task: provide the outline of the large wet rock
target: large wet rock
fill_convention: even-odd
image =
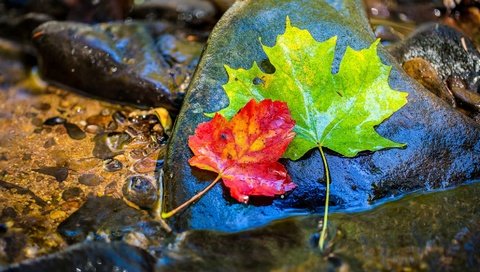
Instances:
[[[186,33],[175,36],[175,28],[166,23],[116,23],[100,24],[92,26],[84,24],[52,21],[42,25],[34,31],[34,43],[40,56],[40,71],[44,78],[58,85],[65,86],[105,99],[147,107],[154,107],[161,106],[173,111],[177,110],[182,100],[192,72],[196,66],[203,44],[187,40]]]
[[[228,81],[224,64],[237,68],[250,68],[254,60],[265,65],[266,57],[260,45],[259,38],[268,46],[274,45],[276,36],[284,32],[286,16],[290,17],[293,25],[309,30],[318,41],[323,41],[333,36],[339,36],[333,70],[337,70],[340,59],[347,45],[356,49],[367,48],[374,40],[374,36],[363,13],[360,2],[344,1],[259,0],[261,1],[238,1],[224,16],[213,31],[193,79],[177,122],[167,155],[164,180],[166,196],[166,210],[170,210],[188,199],[207,185],[216,175],[190,167],[187,161],[192,155],[187,145],[187,140],[199,123],[208,120],[204,113],[221,109],[229,103],[222,86]],[[480,176],[480,129],[478,125],[411,80],[388,53],[380,46],[379,54],[383,62],[393,66],[389,82],[393,89],[409,92],[408,104],[376,129],[380,134],[397,142],[408,143],[406,149],[392,149],[363,154],[355,158],[344,158],[331,152],[327,154],[333,182],[331,189],[331,206],[337,210],[356,208],[368,210],[370,201],[420,189],[440,188],[457,185]],[[235,202],[221,185],[217,185],[201,199],[172,221],[176,229],[213,229],[225,231],[234,231],[255,227],[276,219],[299,213],[323,212],[325,190],[323,168],[319,152],[314,150],[298,161],[288,161],[284,162],[297,188],[283,198],[277,198],[272,201],[253,201],[248,205]]]
[[[160,262],[160,270],[175,271],[297,271],[477,271],[480,264],[480,184],[479,183],[450,190],[423,195],[412,195],[395,202],[389,203],[366,212],[350,214],[330,214],[329,240],[325,252],[321,253],[316,247],[318,239],[318,216],[290,218],[275,222],[258,229],[230,234],[201,230],[189,231],[177,239],[174,244],[169,246]]]
[[[75,245],[64,251],[15,265],[9,267],[2,271],[8,272],[51,271],[49,272],[62,271],[95,271],[99,272],[122,271],[154,271],[155,259],[145,251],[139,248],[135,247],[119,242],[109,243],[92,242]]]

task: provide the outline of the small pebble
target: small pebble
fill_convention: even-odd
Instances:
[[[34,171],[35,171],[42,174],[53,176],[58,182],[62,182],[66,180],[68,176],[69,172],[68,168],[64,167],[43,167],[39,169],[34,169]]]
[[[117,183],[114,181],[110,183],[105,187],[104,194],[108,196],[109,195],[113,195],[117,193]]]
[[[82,184],[88,186],[96,186],[102,183],[103,182],[103,178],[102,177],[95,174],[87,173],[89,174],[83,174],[79,177],[78,181]]]
[[[32,125],[36,126],[37,127],[41,127],[43,125],[43,121],[40,118],[36,117],[31,120]]]
[[[132,140],[131,136],[126,133],[109,133],[106,142],[109,148],[113,151],[115,151],[122,150],[125,144],[129,143]]]
[[[114,121],[110,121],[106,127],[109,130],[113,131],[117,129],[118,127],[117,123]]]
[[[14,208],[12,207],[5,207],[2,211],[1,216],[2,220],[4,220],[8,218],[10,219],[14,219],[16,218],[18,214]]]
[[[96,125],[87,125],[85,128],[85,132],[93,134],[97,134],[100,130],[100,127]]]
[[[25,115],[26,118],[32,118],[37,117],[38,114],[33,112],[26,112]]]
[[[138,173],[147,173],[154,172],[156,168],[157,162],[158,161],[149,157],[146,157],[136,162],[133,166],[134,171]]]
[[[49,148],[55,145],[56,145],[55,139],[52,137],[50,138],[46,141],[45,142],[43,146],[45,148]]]
[[[116,122],[118,123],[116,124],[122,125],[127,121],[127,117],[121,112],[120,111],[116,111],[112,116],[115,121]]]
[[[108,159],[104,161],[104,170],[108,172],[113,172],[118,171],[122,169],[123,165],[119,160],[115,159]]]
[[[33,109],[34,108],[41,111],[48,111],[51,107],[51,105],[47,103],[36,103],[33,105]]]
[[[58,117],[53,117],[48,119],[43,122],[43,124],[49,126],[53,126],[62,124],[66,123],[66,119],[56,116]]]
[[[158,123],[159,124],[155,124],[152,129],[155,132],[161,134],[163,134],[163,129],[162,125]]]
[[[106,127],[109,122],[111,122],[112,118],[110,116],[98,115],[93,115],[95,116],[91,116],[86,119],[86,123],[89,125],[96,125],[102,127]]]
[[[24,155],[23,153],[22,160],[27,161],[31,160],[32,156],[33,155],[29,153],[25,153]]]
[[[67,189],[62,192],[62,199],[66,201],[74,199],[80,196],[83,192],[81,188],[76,187],[72,187]]]
[[[59,106],[63,108],[67,108],[71,106],[71,104],[69,100],[61,100],[59,104]]]
[[[70,137],[71,138],[75,140],[80,140],[85,138],[87,134],[76,125],[71,123],[65,123],[64,126],[66,128],[67,132]]]
[[[50,219],[54,220],[66,217],[66,213],[63,211],[54,211],[52,212],[51,212],[49,216],[50,218]]]
[[[129,152],[129,154],[130,158],[134,160],[136,160],[144,158],[143,150],[141,149],[135,149]]]
[[[122,190],[124,197],[128,200],[142,208],[149,209],[153,207],[156,202],[158,197],[157,195],[157,191],[151,180],[143,176],[136,175],[138,176],[132,176],[127,178]]]
[[[107,116],[111,114],[111,110],[107,108],[106,108],[101,111],[101,115]]]
[[[131,232],[129,233],[123,237],[123,241],[128,244],[133,246],[145,249],[149,248],[148,247],[148,238],[143,233],[139,232]]]

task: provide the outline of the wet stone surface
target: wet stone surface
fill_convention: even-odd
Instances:
[[[150,245],[156,245],[161,241],[165,234],[159,222],[155,221],[145,212],[131,207],[126,204],[120,199],[116,199],[112,197],[89,197],[82,207],[81,207],[66,220],[59,225],[57,230],[69,244],[82,242],[86,239],[105,241],[121,240],[128,234],[134,232],[141,233],[149,237],[147,240],[152,241]]]
[[[138,19],[159,20],[157,19],[169,20],[178,24],[183,24],[193,26],[198,26],[211,27],[216,23],[218,14],[216,8],[212,2],[207,0],[147,0],[140,4],[135,6],[131,13],[131,17]]]
[[[96,271],[100,272],[121,271],[134,271],[145,272],[154,270],[155,259],[145,251],[137,247],[132,246],[119,242],[112,243],[92,242],[72,246],[65,251],[47,256],[41,259],[30,261],[8,268],[6,271],[12,272],[47,271],[70,271],[73,269],[77,271]]]
[[[260,270],[265,271],[445,271],[476,271],[480,263],[480,208],[478,204],[480,189],[479,182],[451,190],[423,195],[419,194],[411,195],[394,202],[386,203],[369,211],[353,213],[332,213],[329,217],[328,238],[325,251],[321,253],[317,248],[320,216],[300,217],[281,220],[253,230],[229,234],[205,230],[189,231],[178,237],[167,249],[159,264],[158,270],[175,271],[219,271],[230,270],[233,266],[238,271]]]
[[[99,98],[146,107],[164,107],[171,111],[177,111],[197,63],[203,44],[195,41],[195,33],[182,32],[167,22],[143,23],[139,22],[123,23],[107,23],[95,25],[90,25],[68,22],[59,22],[53,21],[42,25],[33,32],[33,40],[40,56],[40,71],[44,78],[53,83],[92,95]]]
[[[123,195],[126,199],[139,207],[149,209],[153,207],[158,199],[157,188],[153,185],[153,181],[143,176],[131,176],[126,180],[124,185],[122,189]]]
[[[367,20],[362,14],[352,11],[364,9],[359,3],[346,1],[332,5],[322,2],[262,0],[239,2],[229,10],[216,26],[191,84],[181,111],[177,119],[165,162],[165,173],[166,211],[175,208],[204,188],[215,176],[208,172],[195,169],[187,163],[192,154],[186,143],[198,124],[208,120],[204,113],[213,112],[226,106],[229,102],[221,85],[228,81],[224,65],[236,68],[250,68],[253,62],[262,63],[266,57],[258,41],[259,35],[263,44],[272,46],[277,36],[285,31],[284,18],[289,16],[293,25],[310,31],[316,40],[323,41],[334,36],[338,36],[333,71],[337,69],[341,57],[347,45],[357,50],[368,47],[375,39]],[[399,65],[383,47],[379,47],[378,52],[383,62],[393,67],[389,82],[393,89],[409,92],[408,104],[375,129],[384,137],[407,144],[406,149],[390,149],[372,153],[365,153],[353,158],[346,158],[327,152],[332,177],[330,205],[338,210],[367,207],[372,201],[421,189],[427,190],[452,186],[480,177],[480,128],[478,124],[415,83],[404,73]],[[263,225],[276,218],[282,218],[297,213],[323,212],[325,198],[324,173],[321,158],[317,149],[297,161],[283,161],[297,188],[283,198],[276,198],[266,203],[245,205],[232,200],[222,186],[216,186],[200,200],[171,221],[176,230],[197,229],[212,229],[226,231],[238,231]],[[475,55],[466,57],[465,50],[461,48],[459,60],[470,66]]]
[[[82,184],[88,186],[96,186],[102,183],[103,182],[103,178],[95,174],[94,174],[88,173],[90,174],[83,174],[79,177],[78,181]]]

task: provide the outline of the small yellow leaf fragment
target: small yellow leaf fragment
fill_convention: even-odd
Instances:
[[[58,211],[54,211],[49,214],[50,219],[54,220],[59,219],[65,218],[66,217],[66,213],[63,211],[56,210]]]
[[[155,108],[154,111],[157,116],[159,119],[161,124],[165,130],[170,130],[172,126],[172,120],[167,110],[163,108]]]

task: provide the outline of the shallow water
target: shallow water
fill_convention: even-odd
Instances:
[[[161,262],[161,266],[174,270],[210,270],[221,271],[226,269],[241,270],[304,271],[318,270],[341,271],[477,271],[480,261],[480,182],[474,182],[457,188],[427,193],[419,192],[394,200],[386,201],[369,211],[349,213],[331,213],[329,221],[329,235],[326,250],[321,253],[317,248],[319,224],[320,216],[297,217],[278,221],[259,229],[233,234],[217,233],[206,231],[194,231],[188,232],[170,246]]]

